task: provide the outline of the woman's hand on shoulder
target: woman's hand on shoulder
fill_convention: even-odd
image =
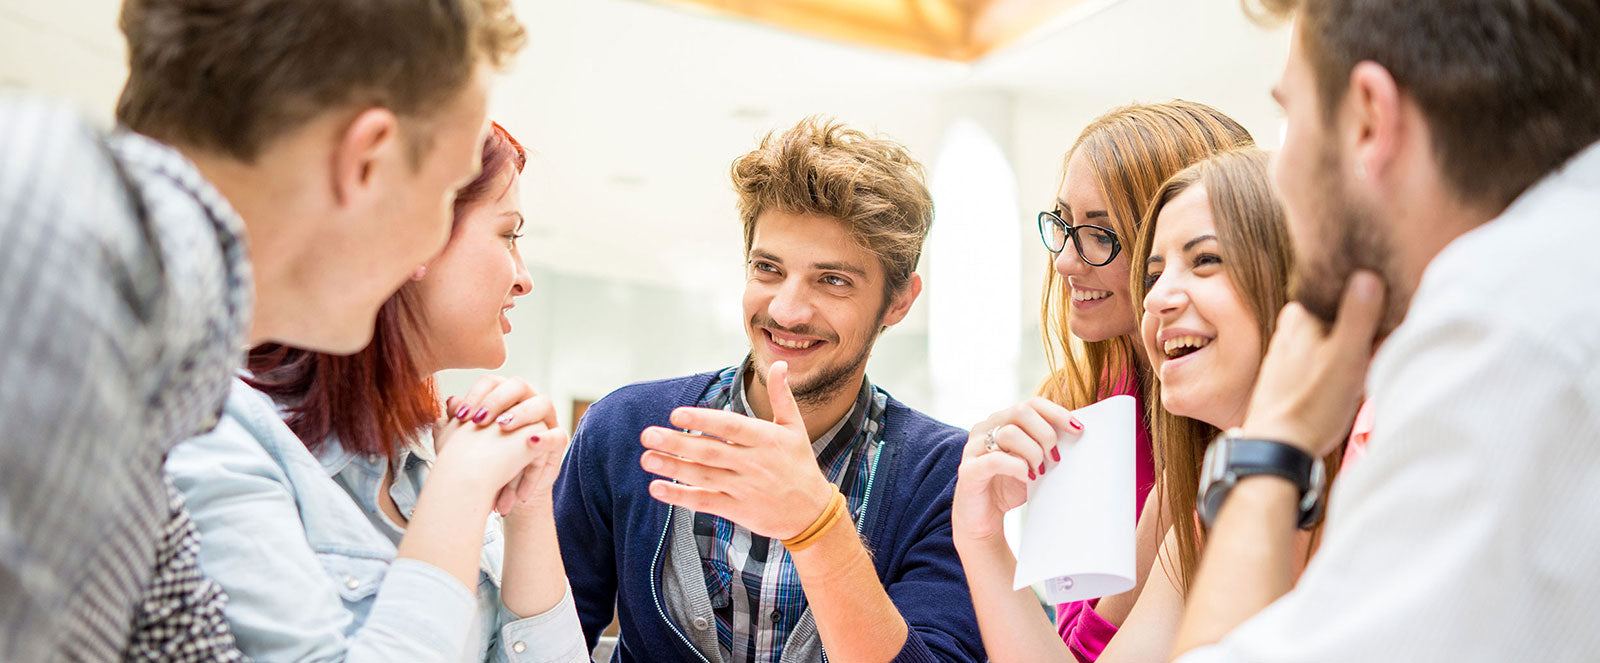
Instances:
[[[1077,439],[1083,429],[1068,409],[1041,397],[1034,397],[990,416],[972,428],[959,468],[951,519],[956,542],[1003,542],[1003,517],[1006,512],[1024,503],[1027,498],[1027,486],[1061,460],[1058,445]]]

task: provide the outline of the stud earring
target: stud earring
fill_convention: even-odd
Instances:
[[[424,278],[426,271],[426,265],[418,266],[411,276],[411,281],[419,281]]]

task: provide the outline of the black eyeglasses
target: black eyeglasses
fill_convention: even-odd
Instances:
[[[1064,249],[1069,237],[1078,255],[1086,264],[1097,267],[1109,264],[1120,253],[1121,245],[1115,232],[1103,227],[1084,224],[1075,226],[1066,222],[1054,211],[1043,211],[1038,214],[1038,227],[1041,239],[1051,253],[1058,254]]]

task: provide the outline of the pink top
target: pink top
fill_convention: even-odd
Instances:
[[[1060,605],[1057,609],[1057,631],[1076,658],[1083,663],[1091,663],[1096,661],[1119,628],[1102,617],[1094,610],[1097,599]],[[1347,470],[1365,454],[1368,440],[1373,429],[1374,418],[1372,401],[1363,402],[1357,414],[1346,448],[1340,471]],[[1145,497],[1152,486],[1153,468],[1150,464],[1150,446],[1148,428],[1142,419],[1138,428],[1139,445],[1138,470],[1139,508],[1143,506]]]
[[[1058,605],[1057,611],[1056,629],[1075,656],[1081,661],[1090,662],[1095,661],[1119,628],[1097,615],[1094,609],[1097,599]],[[1136,428],[1136,519],[1140,514],[1154,483],[1153,458],[1148,419],[1144,416],[1143,395],[1134,380],[1122,380],[1116,395],[1130,395],[1136,399],[1136,410],[1140,415]]]

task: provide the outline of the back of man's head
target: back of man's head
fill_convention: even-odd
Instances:
[[[132,130],[178,145],[222,154],[250,163],[274,137],[298,127],[326,111],[343,108],[383,107],[402,117],[426,120],[469,82],[479,62],[502,66],[525,42],[525,31],[514,18],[508,0],[126,0],[119,23],[129,45],[129,77],[117,107],[117,119]],[[425,129],[406,137],[414,160],[427,147],[428,135]]]
[[[787,131],[769,133],[755,150],[737,159],[730,169],[744,226],[745,250],[751,250],[757,218],[769,208],[795,214],[815,214],[840,220],[861,246],[876,255],[885,271],[885,290],[893,294],[906,286],[915,270],[933,218],[933,200],[925,184],[923,168],[901,144],[885,138],[870,137],[839,122],[811,116]]]
[[[1446,180],[1461,200],[1502,208],[1532,184],[1600,137],[1600,2],[1586,0],[1254,0],[1275,16],[1294,14],[1302,48],[1315,76],[1324,119],[1330,123],[1348,88],[1352,68],[1361,61],[1373,61],[1387,69],[1403,93],[1414,99],[1427,119],[1437,161]]]

